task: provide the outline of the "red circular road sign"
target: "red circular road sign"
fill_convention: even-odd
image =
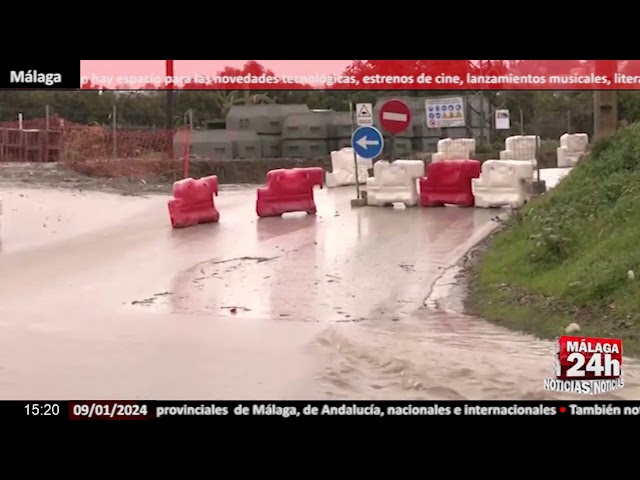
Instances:
[[[383,129],[393,134],[398,134],[406,130],[411,125],[411,112],[409,106],[405,103],[399,100],[391,100],[384,103],[381,108],[379,114],[379,119]]]

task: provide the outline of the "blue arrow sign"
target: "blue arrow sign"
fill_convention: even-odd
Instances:
[[[354,131],[351,141],[352,147],[357,155],[364,159],[373,159],[377,157],[382,153],[384,146],[384,138],[380,130],[372,126],[362,126]]]

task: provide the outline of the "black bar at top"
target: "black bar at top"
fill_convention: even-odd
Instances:
[[[80,61],[67,59],[55,60],[32,60],[26,59],[17,61],[11,60],[4,62],[0,65],[0,89],[6,90],[17,89],[43,90],[48,89],[80,89]]]

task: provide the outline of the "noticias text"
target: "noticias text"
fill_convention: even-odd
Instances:
[[[562,393],[570,393],[594,395],[606,393],[624,388],[624,382],[622,378],[617,379],[595,380],[574,380],[544,379],[544,389],[547,390]]]

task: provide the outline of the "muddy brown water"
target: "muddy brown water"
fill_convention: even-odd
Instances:
[[[353,187],[317,192],[318,216],[296,215],[259,220],[255,216],[255,189],[240,188],[223,191],[217,201],[222,216],[219,224],[174,231],[169,227],[165,196],[136,197],[39,189],[1,188],[4,205],[0,235],[0,397],[7,399],[125,398],[200,399],[524,399],[567,398],[542,391],[543,382],[553,371],[553,343],[504,330],[460,313],[461,290],[452,265],[495,226],[496,211],[450,208],[436,209],[350,208]],[[602,398],[640,398],[639,371],[636,362],[626,361],[625,389]]]

